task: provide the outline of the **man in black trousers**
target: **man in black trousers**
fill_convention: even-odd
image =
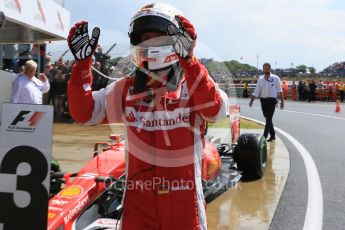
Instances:
[[[284,99],[283,99],[281,83],[280,79],[278,76],[271,73],[271,66],[268,62],[263,65],[263,73],[265,74],[259,77],[254,92],[251,97],[249,104],[250,107],[252,107],[254,99],[260,97],[261,106],[263,114],[266,119],[266,123],[263,136],[266,138],[268,137],[268,134],[270,134],[270,138],[266,141],[270,142],[275,140],[275,132],[272,120],[275,109],[278,102],[279,97],[281,101],[280,108],[283,109],[284,107]]]

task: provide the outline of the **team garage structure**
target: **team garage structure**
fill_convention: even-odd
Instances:
[[[45,44],[51,41],[65,40],[68,34],[70,23],[70,12],[60,5],[51,0],[0,0],[0,77],[1,81],[0,88],[0,104],[10,101],[11,91],[11,86],[15,73],[18,71],[19,65],[24,63],[28,59],[34,59],[38,64],[38,71],[42,73],[45,59]],[[41,48],[36,49],[36,53],[32,53],[34,46]]]

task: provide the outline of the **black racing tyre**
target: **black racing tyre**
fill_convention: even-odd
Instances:
[[[255,179],[259,179],[263,177],[267,164],[267,145],[266,138],[259,134],[247,133],[241,135],[238,139],[238,143],[235,150],[235,158],[237,165],[238,171],[242,171],[243,179],[246,180]]]

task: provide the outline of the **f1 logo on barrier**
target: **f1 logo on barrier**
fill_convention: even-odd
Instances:
[[[46,113],[45,112],[24,110],[22,110],[18,112],[18,113],[15,117],[6,128],[6,131],[12,132],[27,133],[32,133],[37,131],[37,127],[35,126],[38,126],[40,121],[44,115]]]
[[[34,113],[30,118],[28,121],[29,121],[29,126],[35,126],[41,118],[43,116],[44,112],[34,112]],[[26,117],[26,115],[30,113],[32,111],[20,111],[18,115],[16,117],[12,122],[11,125],[17,125],[18,121],[19,122],[25,121]]]
[[[50,165],[52,141],[53,107],[45,105],[19,104],[3,103],[1,109],[0,144],[0,230],[10,230],[14,229],[18,230],[31,229],[45,230],[47,227],[47,216],[48,210]]]

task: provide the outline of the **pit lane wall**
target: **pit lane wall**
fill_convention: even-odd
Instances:
[[[51,0],[0,0],[0,9],[5,15],[5,26],[7,20],[24,26],[33,27],[41,32],[50,34],[54,36],[59,40],[66,38],[68,34],[70,18],[70,12],[58,4]]]

